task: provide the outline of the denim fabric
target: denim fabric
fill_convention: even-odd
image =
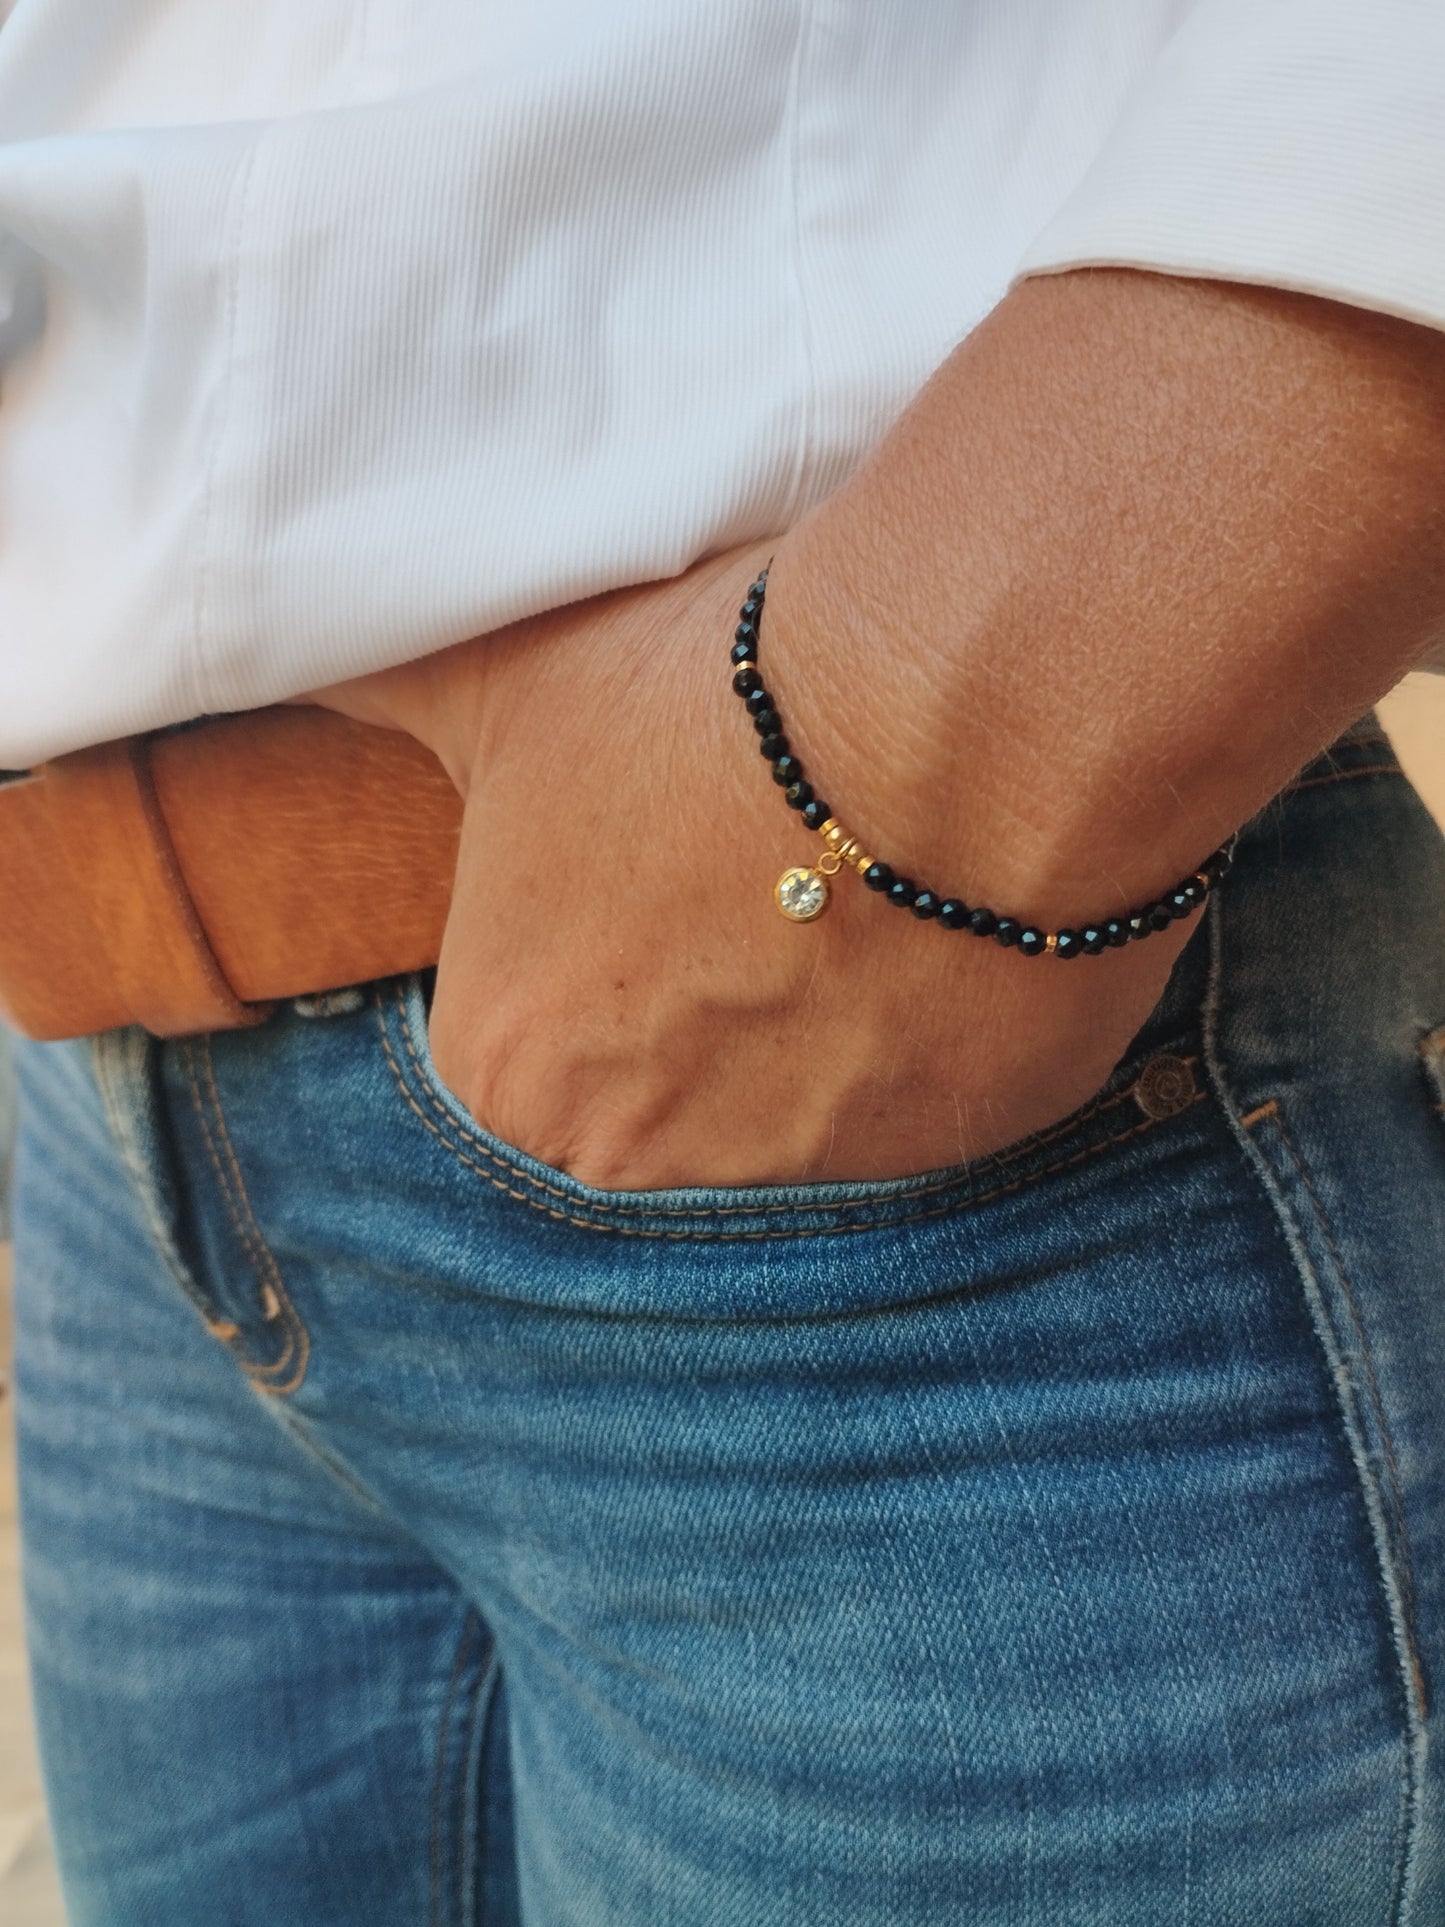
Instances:
[[[425,982],[389,983],[283,1010],[262,1029],[159,1046],[131,1031],[73,1047],[24,1047],[18,1191],[19,1420],[28,1619],[42,1751],[74,1926],[780,1927],[1367,1927],[1445,1922],[1445,1790],[1435,1705],[1445,1678],[1445,865],[1441,839],[1368,721],[1254,822],[1151,1019],[1103,1091],[1055,1129],[963,1169],[886,1183],[620,1195],[596,1194],[481,1133],[440,1084],[427,1055]]]

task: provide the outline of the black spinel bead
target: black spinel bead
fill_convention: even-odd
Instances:
[[[815,798],[804,805],[801,813],[803,822],[809,829],[818,830],[828,821],[831,815],[831,809],[826,803]]]
[[[994,940],[1004,947],[1012,947],[1020,941],[1021,927],[1016,920],[1008,917],[996,918],[993,933]]]
[[[798,780],[789,784],[785,791],[785,800],[790,808],[801,810],[813,800],[814,792],[811,784],[803,780]]]
[[[1169,894],[1163,902],[1174,920],[1181,920],[1191,915],[1196,906],[1194,898],[1183,887]]]
[[[756,713],[753,718],[755,728],[760,737],[783,734],[782,718],[776,709],[765,708]]]
[[[1186,896],[1192,906],[1197,907],[1203,903],[1207,896],[1207,886],[1196,876],[1185,881],[1180,887],[1180,892]]]
[[[742,605],[739,613],[741,622],[756,625],[756,619],[762,607],[762,597],[757,594],[750,594]]]
[[[760,675],[755,665],[751,663],[745,663],[737,669],[732,680],[732,687],[739,696],[745,698],[754,690],[762,687]]]
[[[998,919],[992,911],[984,907],[977,907],[970,912],[967,919],[968,927],[974,935],[985,938],[994,935],[998,928]]]
[[[947,929],[960,929],[966,927],[971,913],[966,905],[960,900],[949,898],[941,903],[939,913],[940,924]]]
[[[1126,921],[1130,940],[1141,940],[1153,934],[1154,928],[1146,910],[1131,915]]]
[[[1033,956],[1044,954],[1046,950],[1046,934],[1031,926],[1021,929],[1018,936],[1018,947],[1022,955]]]
[[[901,908],[911,908],[917,894],[915,887],[909,879],[896,877],[889,887],[887,893],[888,901]]]
[[[880,862],[873,862],[862,873],[862,879],[866,887],[875,892],[881,892],[890,889],[895,875],[888,864]]]
[[[772,708],[772,700],[765,688],[760,685],[746,696],[744,705],[750,716],[755,718],[760,714]]]
[[[800,780],[804,774],[801,762],[795,757],[786,753],[775,760],[772,773],[774,781],[785,788]]]
[[[924,889],[917,893],[911,906],[914,915],[921,920],[930,920],[940,915],[941,901],[934,892]]]
[[[1165,929],[1173,920],[1173,914],[1166,900],[1147,905],[1143,914],[1146,916],[1152,929],[1158,931]]]
[[[1127,944],[1130,938],[1130,928],[1126,919],[1109,919],[1101,929],[1105,943],[1111,947],[1121,947]]]
[[[730,659],[735,667],[750,662],[755,662],[757,651],[757,641],[755,636],[751,641],[733,643],[730,652]]]
[[[747,619],[739,622],[735,630],[735,640],[739,643],[749,643],[756,645],[758,638],[758,631],[755,622]]]
[[[749,591],[749,599],[756,599],[760,601],[765,595],[767,579],[767,570],[765,569],[752,584]]]
[[[1061,958],[1073,958],[1082,954],[1084,946],[1080,933],[1072,929],[1062,929],[1056,932],[1054,954]]]
[[[789,754],[789,743],[785,734],[778,732],[763,738],[759,745],[760,751],[765,760],[775,763]]]
[[[1082,947],[1085,954],[1092,955],[1100,954],[1105,947],[1107,940],[1102,927],[1090,925],[1085,927],[1080,933]]]

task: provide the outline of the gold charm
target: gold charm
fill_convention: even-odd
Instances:
[[[785,871],[775,886],[774,897],[779,911],[791,921],[804,922],[815,920],[827,907],[830,899],[829,880],[848,862],[862,874],[875,860],[864,850],[864,846],[833,818],[828,818],[819,831],[827,846],[813,867],[792,867]]]
[[[779,878],[774,891],[775,902],[782,915],[790,921],[805,922],[815,920],[827,908],[830,895],[827,880],[818,869],[804,867],[790,867]]]

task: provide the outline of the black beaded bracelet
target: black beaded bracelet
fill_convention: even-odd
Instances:
[[[1194,913],[1231,868],[1235,836],[1211,854],[1196,871],[1165,894],[1137,910],[1079,927],[1046,932],[1016,919],[918,886],[869,854],[862,843],[837,820],[806,779],[800,760],[792,753],[775,700],[764,687],[758,667],[759,636],[768,572],[766,566],[751,586],[742,606],[731,652],[732,685],[751,716],[775,782],[784,788],[785,800],[827,846],[815,865],[789,867],[780,877],[773,893],[778,909],[789,921],[808,923],[822,914],[829,902],[829,880],[847,863],[857,870],[866,886],[921,920],[936,920],[943,928],[964,930],[1030,956],[1050,954],[1063,958],[1097,954],[1146,937]]]

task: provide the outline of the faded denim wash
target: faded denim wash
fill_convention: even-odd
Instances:
[[[43,1760],[74,1927],[1193,1927],[1436,1927],[1445,1920],[1445,1780],[1437,1712],[1445,1668],[1445,845],[1369,720],[1256,819],[1151,1019],[1103,1091],[1055,1129],[962,1169],[894,1182],[623,1195],[595,1193],[478,1131],[429,1062],[424,979],[287,1006],[261,1029],[158,1046],[137,1031],[18,1052],[24,1101],[17,1177],[19,1412],[27,1609]]]

